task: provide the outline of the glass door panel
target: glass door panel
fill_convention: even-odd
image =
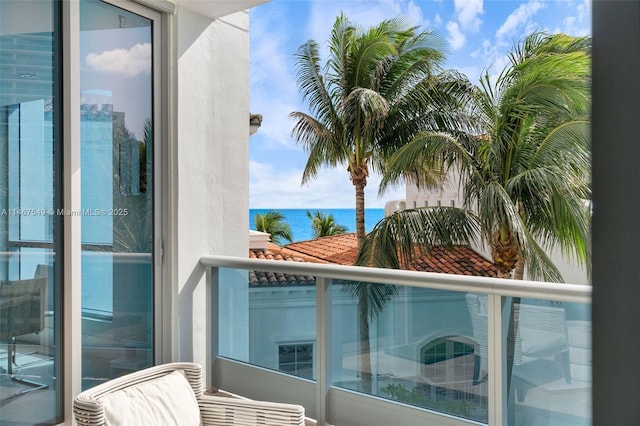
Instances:
[[[83,340],[83,387],[87,388],[107,379],[152,365],[153,359],[153,325],[152,321],[153,283],[153,195],[152,166],[153,162],[152,123],[152,20],[97,0],[83,0],[80,5],[81,123],[82,286]]]
[[[54,424],[61,421],[61,394],[62,384],[60,332],[62,217],[57,214],[61,206],[61,140],[59,136],[60,98],[54,76],[58,75],[59,53],[58,3],[50,0],[16,1],[0,0],[0,424]],[[38,405],[36,409],[24,409]]]

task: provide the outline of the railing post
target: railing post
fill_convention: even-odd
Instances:
[[[219,355],[219,340],[218,336],[219,332],[219,268],[215,267],[206,267],[206,361],[206,390],[211,391],[217,388],[215,385],[214,364]]]
[[[332,369],[331,362],[331,343],[332,339],[331,326],[331,279],[322,277],[316,277],[316,346],[315,351],[316,359],[315,363],[316,371],[316,419],[318,425],[322,426],[326,425],[329,410],[328,403],[328,395],[331,384]]]
[[[488,384],[488,426],[499,426],[503,424],[504,415],[503,398],[505,387],[503,377],[504,363],[506,359],[503,346],[502,296],[494,294],[489,294],[487,306],[488,312],[488,373],[489,377]]]

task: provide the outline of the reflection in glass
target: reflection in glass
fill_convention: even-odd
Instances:
[[[60,312],[61,218],[56,212],[60,207],[60,154],[61,150],[58,88],[54,83],[54,74],[58,73],[58,47],[57,11],[53,1],[45,0],[24,2],[1,0],[0,5],[0,288],[0,424],[55,424],[62,420],[61,395],[57,394],[63,387],[61,380]],[[24,410],[37,404],[38,410]]]
[[[152,159],[152,65],[151,48],[152,24],[150,20],[96,0],[86,0],[81,3],[80,61],[81,65],[81,155],[82,177],[81,195],[82,237],[83,388],[152,364],[152,248],[153,234]]]
[[[389,291],[372,291],[371,294],[387,295],[378,314],[370,316],[368,352],[362,353],[361,337],[358,296],[354,289],[356,285],[378,286],[333,279],[331,293],[331,349],[330,353],[331,379],[333,385],[482,422],[488,419],[487,323],[486,296],[458,292],[399,287],[393,296]],[[316,367],[316,282],[314,277],[275,272],[245,271],[220,268],[218,274],[220,292],[219,355],[314,380]],[[249,310],[249,339],[245,340],[242,330],[241,312]],[[243,298],[248,288],[248,304]],[[248,359],[243,358],[244,349],[248,351]]]
[[[354,283],[337,281],[333,284],[332,295],[333,381],[334,385],[457,416],[483,422],[488,420],[488,385],[486,361],[487,335],[486,321],[487,312],[469,301],[480,301],[480,296],[457,292],[404,287],[397,287],[397,293],[383,301],[381,311],[370,318],[368,359],[371,375],[363,374],[363,354],[359,351],[358,300],[349,289]]]
[[[314,379],[314,344],[316,339],[315,302],[316,293],[314,277],[258,271],[249,271],[249,293],[250,345],[251,363],[308,379]]]
[[[505,337],[508,353],[512,355],[511,371],[508,375],[508,414],[509,424],[519,425],[543,423],[550,425],[591,425],[591,333],[590,306],[581,304],[540,301],[531,299],[515,299],[510,303],[505,305],[505,309],[514,309],[515,324],[511,335]]]

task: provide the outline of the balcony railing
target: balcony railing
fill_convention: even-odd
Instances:
[[[208,388],[220,388],[252,398],[303,404],[318,424],[381,425],[455,425],[474,424],[507,425],[534,424],[557,425],[591,425],[591,395],[590,286],[536,282],[296,262],[274,261],[208,255],[200,259],[208,274]],[[368,340],[360,319],[360,308],[368,319]]]

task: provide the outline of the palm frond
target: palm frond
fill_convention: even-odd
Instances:
[[[382,284],[362,282],[345,282],[344,291],[351,296],[358,297],[363,294],[366,296],[367,301],[367,305],[369,308],[369,317],[374,320],[382,311],[391,298],[393,296],[397,294],[397,286],[389,284]]]
[[[339,164],[346,164],[350,156],[349,145],[344,143],[339,139],[340,135],[325,126],[325,125],[309,115],[301,112],[294,112],[289,115],[297,121],[292,131],[292,136],[302,145],[304,150],[308,152],[309,156],[303,173],[302,182],[304,184],[316,177],[318,172],[323,165],[335,166]]]
[[[426,207],[417,209],[402,210],[384,218],[375,226],[368,236],[365,243],[359,252],[356,261],[357,265],[382,267],[396,269],[402,267],[407,268],[416,257],[428,253],[435,247],[446,247],[450,248],[456,245],[467,245],[478,241],[479,228],[476,216],[468,210],[452,207]]]
[[[311,40],[300,46],[294,57],[297,70],[297,85],[303,99],[308,103],[311,113],[318,117],[318,120],[326,124],[335,123],[336,119],[336,113],[334,105],[321,72],[320,67],[319,49],[317,43]]]
[[[282,240],[293,241],[293,236],[290,225],[285,222],[285,217],[280,211],[268,211],[263,214],[257,213],[254,216],[254,223],[256,230],[270,234],[271,241],[275,244],[281,245]]]
[[[525,228],[524,231],[526,243],[522,252],[528,279],[534,280],[560,283],[564,282],[563,278],[560,272],[548,255],[540,246],[536,240]]]

